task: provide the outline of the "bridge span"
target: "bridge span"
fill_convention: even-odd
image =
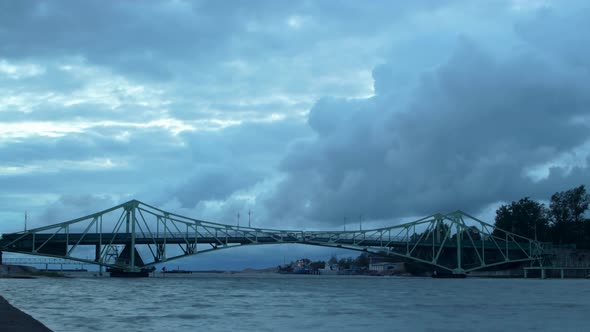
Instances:
[[[375,229],[342,231],[318,231],[280,230],[222,224],[187,217],[165,211],[136,200],[132,200],[106,210],[65,222],[16,233],[3,234],[0,240],[0,251],[67,259],[103,266],[115,274],[130,275],[144,275],[158,264],[193,255],[224,249],[245,246],[269,244],[302,244],[364,251],[383,256],[392,256],[430,266],[435,270],[457,274],[523,262],[531,266],[543,265],[543,245],[539,242],[498,228],[460,211],[447,214],[436,214],[408,223]],[[87,258],[90,251],[92,258]]]

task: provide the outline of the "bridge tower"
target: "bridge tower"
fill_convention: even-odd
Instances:
[[[107,270],[112,277],[147,277],[152,270],[144,267],[144,263],[136,247],[137,225],[138,222],[136,213],[140,202],[135,199],[124,204],[125,233],[127,240],[124,244],[124,248],[117,257],[115,263],[116,267],[112,267]]]

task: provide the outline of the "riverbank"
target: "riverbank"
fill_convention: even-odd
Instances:
[[[61,277],[64,275],[54,271],[40,271],[33,267],[28,266],[12,265],[0,265],[0,278],[26,278],[49,277]]]
[[[51,330],[29,315],[14,307],[0,295],[0,330],[3,332],[51,332]]]

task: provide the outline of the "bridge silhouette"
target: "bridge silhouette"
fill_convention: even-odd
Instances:
[[[3,234],[0,240],[0,251],[67,259],[106,267],[112,276],[144,276],[158,264],[168,262],[189,256],[235,247],[271,244],[300,244],[356,250],[418,263],[440,272],[460,275],[474,271],[496,268],[518,264],[541,265],[544,256],[542,243],[498,228],[460,211],[446,214],[436,214],[411,222],[382,228],[344,231],[315,231],[283,230],[229,225],[191,218],[162,210],[136,200],[133,200],[99,212],[65,222],[15,233]],[[93,259],[88,258],[88,252],[93,253]]]

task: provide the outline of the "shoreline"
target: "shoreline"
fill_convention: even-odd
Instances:
[[[40,322],[12,305],[0,295],[0,327],[3,332],[53,332]]]

